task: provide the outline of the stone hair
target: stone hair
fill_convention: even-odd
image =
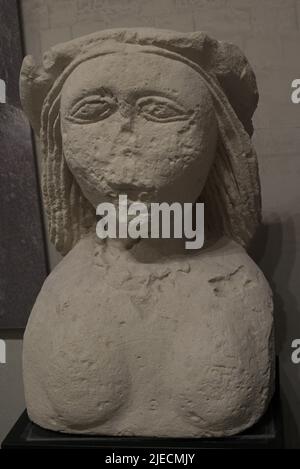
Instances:
[[[34,92],[30,89],[34,81],[39,94],[40,108],[33,114],[27,113],[34,127],[40,134],[44,162],[43,175],[43,195],[48,217],[50,239],[62,254],[66,254],[95,223],[95,210],[83,195],[65,161],[60,128],[60,96],[62,87],[66,79],[80,63],[103,54],[114,53],[125,42],[141,45],[142,52],[160,55],[181,61],[198,72],[211,94],[218,123],[219,135],[215,160],[209,174],[203,192],[198,196],[205,205],[206,226],[210,232],[228,236],[244,246],[248,245],[256,230],[261,218],[261,202],[257,158],[249,136],[252,130],[251,119],[254,109],[239,109],[238,101],[232,104],[230,88],[230,67],[234,68],[232,75],[233,85],[240,91],[235,82],[237,75],[241,82],[245,77],[250,75],[250,89],[249,81],[241,87],[242,99],[248,94],[257,105],[256,84],[252,82],[252,71],[241,52],[236,53],[238,65],[227,64],[220,67],[220,51],[219,61],[215,60],[214,67],[219,67],[223,75],[219,78],[217,72],[212,72],[206,64],[202,66],[204,50],[216,55],[217,46],[224,49],[224,44],[212,40],[202,33],[198,33],[198,42],[193,47],[188,43],[185,50],[177,50],[170,39],[166,38],[158,44],[150,43],[140,38],[130,30],[123,30],[119,37],[109,41],[99,33],[89,36],[89,43],[82,46],[81,51],[73,57],[73,49],[67,49],[63,62],[63,54],[57,56],[59,73],[49,72],[43,84],[41,77],[45,72],[37,71],[31,63],[24,63],[21,76],[21,96],[24,109],[27,112],[29,99]],[[201,40],[201,60],[195,61],[195,50],[200,49],[199,36]],[[55,69],[55,53],[48,68]],[[98,45],[106,41],[108,47],[103,49]],[[193,50],[193,56],[186,51]]]

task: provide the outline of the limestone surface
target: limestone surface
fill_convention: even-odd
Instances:
[[[45,282],[31,314],[24,337],[24,382],[29,418],[43,427],[64,432],[92,434],[191,437],[232,435],[254,424],[265,412],[273,392],[274,370],[273,321],[272,294],[265,277],[245,251],[261,220],[260,188],[256,155],[251,142],[252,118],[258,99],[255,77],[247,59],[236,46],[215,40],[200,32],[190,34],[152,29],[119,29],[98,32],[52,48],[45,56],[42,66],[36,66],[32,57],[25,57],[20,78],[20,91],[24,109],[41,142],[44,158],[43,195],[48,216],[50,238],[64,257]],[[140,239],[128,243],[117,240],[100,241],[95,234],[96,206],[103,201],[117,204],[119,194],[126,194],[131,201],[181,203],[205,202],[206,243],[202,250],[189,251],[184,248],[184,240]]]

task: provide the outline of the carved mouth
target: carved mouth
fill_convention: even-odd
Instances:
[[[154,187],[147,187],[144,185],[137,185],[130,183],[110,183],[109,185],[113,191],[114,191],[118,194],[125,194],[130,198],[134,197],[135,198],[139,196],[148,194],[148,193],[153,191]]]

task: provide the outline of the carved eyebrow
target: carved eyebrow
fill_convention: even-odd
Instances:
[[[78,104],[90,99],[94,98],[95,99],[105,97],[114,98],[116,99],[112,90],[106,87],[101,86],[101,87],[93,89],[86,90],[82,93],[78,93],[77,95],[72,96],[69,103],[67,103],[67,107],[68,111],[78,105]]]
[[[138,102],[148,98],[161,98],[165,100],[169,100],[170,104],[173,104],[182,114],[182,120],[190,118],[195,114],[196,108],[196,104],[192,105],[190,102],[188,105],[178,96],[176,92],[171,93],[171,90],[164,91],[149,89],[149,90],[141,92],[138,96],[136,100],[136,105],[138,105]]]
[[[95,90],[94,94],[99,94],[101,96],[107,96],[114,97],[114,95],[111,89],[101,86],[99,89]]]
[[[188,110],[185,106],[180,103],[178,99],[172,97],[171,98],[169,94],[163,93],[152,92],[150,93],[145,93],[141,95],[136,99],[136,103],[141,102],[145,102],[149,100],[155,100],[163,102],[171,104],[175,106],[182,111],[187,112],[188,112]]]
[[[87,104],[91,104],[96,103],[105,102],[105,98],[112,98],[113,100],[113,97],[105,95],[91,94],[81,98],[77,101],[73,103],[70,107],[68,112],[76,112],[82,105]]]
[[[171,93],[173,92],[167,91],[161,91],[154,88],[148,88],[150,89],[135,91],[134,94],[135,102],[139,101],[142,98],[149,98],[153,97],[169,99],[169,100],[174,102],[175,104],[184,109],[186,109],[186,107],[181,101],[176,94]]]

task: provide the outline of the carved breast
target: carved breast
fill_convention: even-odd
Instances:
[[[24,340],[24,376],[29,414],[32,406],[32,418],[43,425],[64,431],[133,434],[136,426],[145,434],[159,431],[161,435],[172,435],[172,428],[176,428],[176,437],[181,430],[191,435],[224,433],[224,420],[227,428],[236,430],[236,425],[247,424],[261,413],[269,398],[270,365],[272,342],[272,302],[269,288],[260,271],[240,247],[233,242],[217,248],[214,254],[180,258],[152,265],[127,261],[127,257],[110,255],[100,256],[90,240],[84,240],[66,257],[47,279],[33,310]],[[41,402],[40,415],[36,402]],[[171,426],[176,419],[180,425]]]

